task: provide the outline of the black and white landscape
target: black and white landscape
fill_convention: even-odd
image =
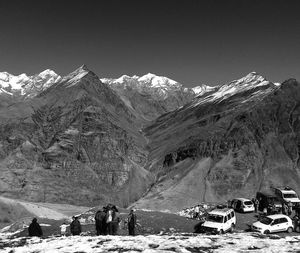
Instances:
[[[168,78],[149,74],[139,77],[123,76],[117,79],[100,78],[84,65],[62,78],[50,69],[29,77],[25,75],[15,76],[1,72],[1,108],[0,113],[1,123],[1,188],[2,196],[36,202],[64,203],[87,206],[112,202],[122,207],[127,207],[132,204],[139,208],[158,210],[180,211],[184,206],[192,206],[196,201],[222,202],[240,195],[250,198],[255,195],[257,191],[276,186],[288,185],[299,192],[299,117],[300,85],[295,79],[289,79],[282,83],[272,83],[257,73],[252,72],[241,78],[219,86],[210,87],[206,85],[190,88]]]
[[[76,4],[70,1],[24,2],[14,0],[0,3],[0,248],[7,252],[123,252],[127,251],[140,252],[296,252],[300,246],[298,233],[267,236],[248,231],[257,217],[253,214],[237,214],[237,225],[233,234],[221,235],[200,235],[193,233],[199,221],[185,217],[182,210],[199,204],[216,206],[238,197],[251,199],[260,191],[271,191],[275,187],[289,186],[300,194],[300,118],[299,47],[300,9],[297,1],[258,1],[254,0],[204,1],[89,1]],[[123,222],[131,207],[138,211],[138,237],[128,238],[126,227],[121,225],[118,237],[95,237],[94,212],[109,203],[117,205]],[[73,215],[79,215],[85,231],[82,237],[59,237],[59,227],[63,221],[70,222]],[[38,217],[47,238],[27,238],[27,228],[33,217]]]

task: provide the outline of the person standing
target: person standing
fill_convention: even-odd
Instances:
[[[32,223],[29,225],[28,230],[28,235],[31,237],[35,236],[40,237],[44,236],[43,235],[43,232],[41,228],[41,227],[37,221],[37,219],[35,218],[33,218]]]
[[[136,214],[135,214],[133,209],[131,209],[127,219],[128,226],[128,230],[129,234],[130,235],[134,236],[135,234],[136,218]]]
[[[252,201],[254,205],[255,211],[256,214],[258,211],[259,202],[257,198],[253,198]]]
[[[82,230],[81,231],[81,226],[80,221],[79,221],[77,216],[75,217],[76,216],[71,217],[73,218],[73,220],[71,224],[70,225],[70,230],[73,236],[74,235],[80,235],[80,234]]]
[[[108,235],[112,235],[113,233],[113,226],[112,222],[114,213],[113,212],[112,208],[110,207],[108,207],[107,210],[106,217],[105,217],[107,229],[107,233]]]
[[[200,206],[201,205],[196,205],[194,209],[194,217],[192,218],[198,219],[199,218]]]
[[[113,212],[112,223],[111,221],[112,227],[112,235],[117,235],[118,233],[118,231],[120,219],[118,210],[116,206],[113,206],[112,208]]]
[[[289,201],[287,205],[288,209],[288,216],[291,216],[292,212],[293,205],[291,201]]]
[[[294,210],[295,208],[295,212],[296,216],[300,217],[300,203],[296,203]]]
[[[282,214],[287,215],[287,210],[286,205],[283,201],[282,203]]]
[[[105,235],[106,233],[106,222],[104,222],[105,220],[106,214],[105,210],[106,210],[104,206],[102,209],[102,210],[97,211],[96,215],[95,216],[95,221],[96,231],[97,235]]]
[[[64,236],[66,235],[66,231],[68,226],[64,221],[63,224],[60,226],[61,230],[61,235]]]

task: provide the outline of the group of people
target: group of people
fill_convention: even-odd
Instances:
[[[103,210],[97,211],[95,215],[95,219],[96,235],[117,235],[119,226],[121,220],[119,216],[119,212],[116,206],[111,204],[109,204],[101,209]],[[136,214],[131,209],[126,220],[125,219],[125,224],[127,224],[128,230],[128,234],[133,236],[136,234],[135,230],[137,221]],[[34,236],[43,237],[43,231],[36,218],[34,218],[28,228],[28,236]],[[70,226],[70,231],[72,235],[80,235],[82,231],[81,223],[78,216],[73,216]],[[61,231],[61,235],[64,236],[67,234],[67,229],[68,225],[64,222],[60,227]]]
[[[108,204],[108,205],[102,208],[102,210],[97,211],[95,217],[95,221],[96,231],[97,235],[117,235],[119,226],[121,220],[119,216],[118,210],[115,205]],[[128,234],[131,235],[135,235],[136,219],[136,215],[133,210],[130,210],[130,212],[128,216],[126,221],[128,228]]]
[[[118,210],[115,205],[110,205],[110,204],[105,207],[102,208],[102,210],[97,211],[95,217],[95,221],[96,231],[97,235],[117,235],[120,219],[118,211]]]
[[[211,208],[211,207],[206,204],[198,204],[192,207],[186,208],[179,212],[179,215],[182,216],[193,219],[196,219],[201,220],[205,214],[206,214],[208,209]]]

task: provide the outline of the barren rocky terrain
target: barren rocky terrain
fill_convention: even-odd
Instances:
[[[91,206],[111,202],[123,207],[132,206],[154,210],[168,210],[173,212],[202,201],[211,202],[224,202],[233,197],[253,197],[256,191],[276,186],[289,186],[299,191],[299,114],[300,89],[299,84],[295,79],[290,79],[281,84],[271,82],[254,72],[234,81],[213,88],[206,86],[195,89],[186,89],[180,84],[170,79],[149,74],[142,77],[124,77],[117,79],[101,79],[86,67],[82,66],[65,77],[61,77],[48,71],[45,80],[45,87],[40,79],[32,95],[25,92],[25,87],[33,87],[33,83],[21,84],[22,78],[17,80],[14,87],[5,82],[0,93],[0,192],[2,196],[36,202],[52,202]],[[14,92],[20,85],[22,92]]]

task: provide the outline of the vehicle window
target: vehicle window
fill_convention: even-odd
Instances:
[[[296,194],[290,193],[288,194],[283,194],[283,198],[298,198]]]
[[[276,225],[282,222],[279,221],[281,220],[279,219],[275,219],[272,224],[272,225]]]
[[[225,215],[224,222],[225,224],[228,220],[228,217],[226,216]]]
[[[235,213],[233,212],[231,212],[231,217],[234,217],[235,215]]]
[[[268,217],[265,217],[261,219],[260,222],[267,225],[270,225],[273,220],[272,219]]]
[[[227,220],[230,220],[231,219],[231,215],[229,213],[227,216]]]
[[[245,201],[244,204],[247,205],[252,205],[253,204],[252,201]]]
[[[208,221],[216,222],[221,223],[223,223],[223,216],[219,215],[209,214],[208,217]]]
[[[285,218],[280,218],[279,221],[279,223],[285,223],[289,221]]]

